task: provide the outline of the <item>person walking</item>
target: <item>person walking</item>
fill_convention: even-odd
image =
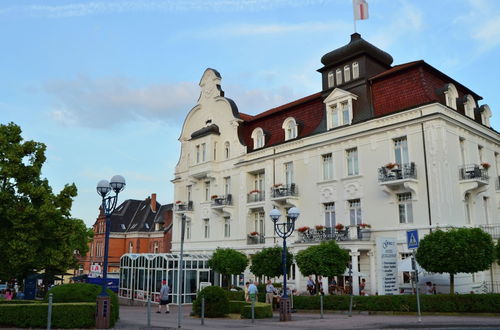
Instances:
[[[250,301],[254,301],[255,302],[257,301],[257,297],[258,291],[257,287],[253,282],[253,280],[248,281],[250,282],[248,289],[248,290]]]
[[[273,300],[276,290],[272,284],[271,280],[269,280],[267,281],[266,290],[266,296],[265,303],[271,304],[272,307],[273,301]]]
[[[169,313],[169,303],[170,303],[169,299],[170,289],[168,285],[166,280],[163,280],[162,282],[162,286],[160,290],[160,302],[158,306],[158,310],[157,313],[161,313],[161,308],[162,306],[166,306],[165,309],[166,309],[165,313]]]
[[[433,293],[433,291],[432,282],[428,281],[427,283],[426,281],[426,294],[428,295],[432,295]]]

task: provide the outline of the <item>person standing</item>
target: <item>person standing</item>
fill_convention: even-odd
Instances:
[[[161,313],[161,306],[165,306],[166,310],[165,313],[169,313],[169,303],[170,303],[169,299],[170,289],[168,285],[166,280],[163,280],[161,289],[160,290],[160,302],[159,304],[157,313]]]
[[[271,280],[269,280],[267,281],[266,290],[266,297],[265,302],[272,305],[273,304],[273,300],[275,293],[276,290],[272,284]]]
[[[249,284],[248,280],[245,284],[244,291],[244,297],[246,302],[250,302],[249,294],[248,290]]]
[[[257,287],[253,282],[253,280],[248,281],[250,282],[248,289],[248,290],[250,301],[254,301],[255,302],[257,301],[257,297],[258,291]]]
[[[4,296],[5,300],[9,301],[13,299],[13,293],[9,287],[6,291]]]
[[[307,285],[307,289],[311,296],[315,294],[315,284],[311,276],[308,277]]]
[[[429,282],[426,282],[426,294],[428,295],[432,295],[433,293],[433,289],[432,284],[429,280]]]
[[[361,281],[361,282],[359,286],[359,294],[362,296],[366,295],[365,294],[366,279],[365,281],[364,277]]]

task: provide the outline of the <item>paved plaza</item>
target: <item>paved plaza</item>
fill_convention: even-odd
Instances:
[[[367,313],[355,314],[351,317],[345,314],[327,312],[321,320],[319,313],[294,313],[292,322],[279,322],[279,315],[275,313],[273,318],[257,320],[252,324],[251,320],[243,320],[224,318],[206,319],[204,327],[200,323],[200,319],[188,316],[192,307],[185,306],[183,310],[184,317],[182,321],[182,328],[187,329],[253,329],[329,329],[409,329],[413,328],[424,329],[436,328],[445,329],[500,329],[500,317],[496,316],[430,315],[424,315],[420,324],[415,315],[385,315],[381,314],[371,315]],[[120,319],[115,328],[147,329],[147,307],[129,306],[120,306]],[[177,308],[172,305],[170,314],[156,314],[156,305],[152,307],[151,322],[151,329],[177,329]]]

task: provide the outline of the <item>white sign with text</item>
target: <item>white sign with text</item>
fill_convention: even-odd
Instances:
[[[396,238],[382,238],[378,237],[376,242],[377,248],[377,287],[379,295],[395,295],[399,293],[398,286],[397,249]]]

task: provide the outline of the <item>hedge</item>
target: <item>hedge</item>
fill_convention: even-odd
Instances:
[[[244,301],[236,300],[230,300],[229,303],[229,313],[235,313],[240,314],[242,310],[243,307],[247,305],[250,305],[250,303]]]
[[[225,290],[219,287],[215,286],[207,286],[197,294],[197,297],[193,303],[192,309],[195,315],[200,316],[201,314],[201,303],[202,297],[205,297],[205,311],[204,315],[207,317],[222,317],[229,313],[229,301],[226,294]]]
[[[257,302],[254,307],[254,318],[258,319],[263,318],[272,318],[273,314],[271,305],[263,303]],[[243,306],[243,307],[241,311],[241,318],[244,318],[251,319],[251,304],[250,304]]]
[[[227,295],[229,301],[243,301],[245,300],[244,296],[244,292],[242,291],[226,291],[226,295]]]
[[[29,304],[38,303],[42,303],[42,301],[30,300],[1,300],[0,298],[0,305],[5,304]]]
[[[464,295],[420,295],[421,309],[424,312],[447,312],[470,313],[498,313],[500,310],[500,294],[468,294]],[[353,296],[353,310],[366,311],[383,311],[406,312],[415,312],[417,308],[415,295],[395,295],[393,296]],[[323,305],[325,310],[349,310],[349,296],[328,295],[324,296]],[[320,309],[320,296],[293,296],[294,308],[305,310],[316,310]]]
[[[51,288],[47,293],[44,301],[48,301],[49,294],[53,293],[53,303],[66,302],[91,302],[95,304],[98,295],[101,293],[102,287],[96,284],[82,283],[72,283],[68,284],[58,285]],[[119,318],[119,304],[117,294],[107,288],[107,292],[111,299],[111,308],[110,327],[113,327],[116,322]]]
[[[27,328],[45,328],[47,324],[48,303],[29,304],[2,304],[0,307],[0,325],[3,326]],[[95,327],[95,303],[54,303],[52,306],[52,318],[51,323],[54,328],[86,328]]]

